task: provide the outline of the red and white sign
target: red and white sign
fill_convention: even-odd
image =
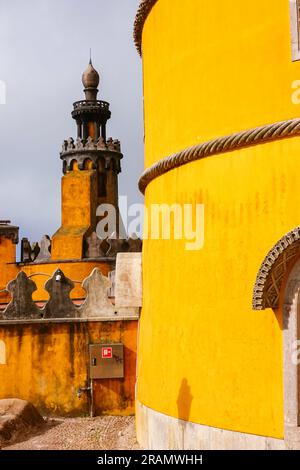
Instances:
[[[102,347],[102,359],[112,358],[113,356],[112,351],[112,347]]]

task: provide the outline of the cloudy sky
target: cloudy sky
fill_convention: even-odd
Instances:
[[[20,226],[20,236],[29,237],[31,241],[39,240],[43,234],[52,235],[60,225],[60,194],[61,162],[59,157],[62,141],[69,136],[76,137],[76,124],[71,117],[72,103],[84,98],[81,76],[88,63],[90,46],[92,49],[93,64],[100,73],[101,79],[99,98],[110,102],[112,117],[108,124],[108,135],[121,140],[124,155],[122,172],[119,179],[119,195],[127,195],[130,203],[143,201],[137,189],[137,180],[143,168],[143,122],[141,61],[135,49],[132,37],[133,23],[139,0],[45,0],[0,0],[0,80],[6,83],[6,104],[0,104],[0,219],[10,219],[15,224]]]

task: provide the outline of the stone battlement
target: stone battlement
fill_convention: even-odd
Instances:
[[[85,139],[78,137],[75,142],[71,136],[70,138],[64,141],[62,145],[62,150],[60,154],[61,156],[67,153],[72,153],[80,151],[80,152],[85,151],[109,151],[121,153],[121,148],[120,141],[116,139],[109,138],[105,141],[102,137],[95,139],[89,137]]]

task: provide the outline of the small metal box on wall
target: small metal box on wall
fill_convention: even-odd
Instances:
[[[90,378],[93,379],[116,378],[124,378],[124,359],[123,344],[119,343],[114,343],[106,344],[100,343],[98,344],[90,344],[89,348],[90,360]]]

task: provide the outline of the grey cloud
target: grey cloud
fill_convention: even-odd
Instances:
[[[141,62],[133,44],[132,33],[133,23],[139,0],[31,0],[0,0],[0,79],[5,81],[7,88],[7,103],[0,106],[0,218],[8,218],[20,226],[20,234],[37,241],[45,233],[53,234],[60,224],[60,190],[61,164],[59,153],[63,139],[75,135],[76,126],[70,115],[73,102],[83,98],[81,75],[89,60],[89,48],[92,48],[93,63],[101,75],[100,98],[111,102],[112,117],[108,126],[108,134],[121,140],[124,156],[122,171],[119,181],[119,191],[121,195],[127,195],[130,203],[143,201],[137,189],[137,180],[143,168],[143,120]]]

